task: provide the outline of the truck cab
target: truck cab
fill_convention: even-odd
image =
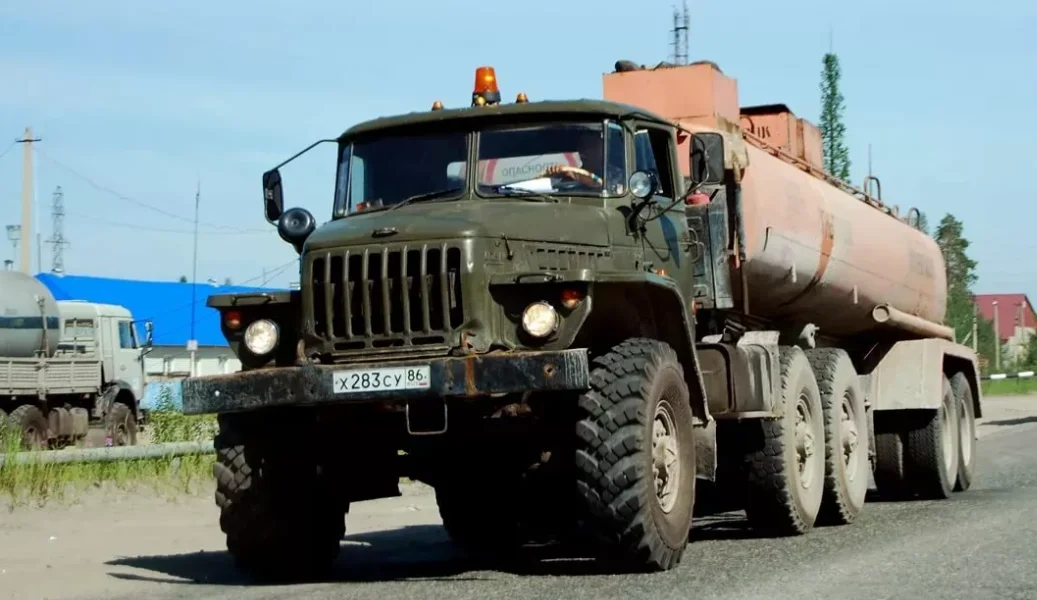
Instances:
[[[73,300],[57,301],[62,321],[62,334],[56,356],[69,357],[88,357],[100,360],[104,386],[116,385],[132,395],[134,399],[133,408],[137,410],[140,399],[144,397],[147,381],[144,358],[150,349],[146,336],[142,338],[132,314],[128,309],[122,306]]]

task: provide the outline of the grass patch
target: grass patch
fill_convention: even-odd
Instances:
[[[983,395],[999,396],[1037,394],[1037,378],[1032,378],[1020,379],[1015,379],[990,380],[982,382]]]
[[[194,492],[212,482],[212,465],[215,459],[214,454],[101,462],[66,464],[48,464],[37,462],[16,465],[12,456],[21,450],[19,432],[10,431],[0,437],[0,452],[6,456],[0,470],[0,499],[7,499],[11,506],[73,500],[83,492],[100,489],[114,489],[118,491],[143,490],[177,495]],[[213,440],[218,430],[216,418],[212,415],[188,416],[183,414],[172,405],[170,397],[160,398],[159,405],[149,415],[149,424],[138,437],[138,444]]]

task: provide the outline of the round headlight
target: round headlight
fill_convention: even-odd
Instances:
[[[276,347],[279,334],[277,325],[272,321],[265,319],[252,322],[247,328],[244,335],[244,342],[249,351],[254,355],[261,356],[268,354]]]
[[[548,336],[556,330],[558,323],[558,316],[556,311],[549,303],[541,301],[530,304],[524,311],[522,317],[522,325],[524,330],[530,335],[534,337],[541,338]]]

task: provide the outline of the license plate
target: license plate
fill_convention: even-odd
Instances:
[[[430,385],[430,367],[427,365],[414,366],[356,369],[338,371],[333,374],[334,390],[336,394],[344,394],[377,391],[394,391],[416,389],[427,389]]]

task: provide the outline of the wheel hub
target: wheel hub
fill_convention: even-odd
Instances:
[[[816,445],[813,427],[813,421],[808,398],[802,394],[798,400],[796,409],[797,416],[795,428],[796,448],[800,485],[804,488],[809,488],[813,478],[813,473],[816,468],[814,458]]]
[[[848,395],[844,395],[841,404],[841,414],[840,433],[841,437],[845,470],[847,479],[851,480],[855,479],[858,464],[857,455],[859,444],[859,432],[855,413],[852,401]]]
[[[661,399],[656,408],[652,431],[653,435],[653,441],[652,454],[656,496],[661,510],[665,513],[669,513],[676,504],[680,482],[681,460],[677,435],[676,422],[672,408],[667,401]]]

